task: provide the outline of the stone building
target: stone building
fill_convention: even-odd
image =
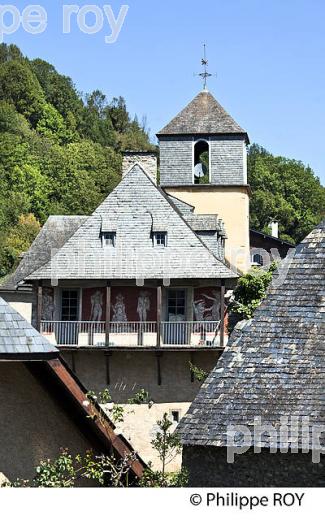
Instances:
[[[116,457],[123,457],[127,454],[133,453],[133,449],[123,436],[117,434],[109,418],[102,414],[102,420],[89,420],[89,411],[85,404],[87,399],[85,388],[67,366],[61,357],[59,350],[38,333],[38,332],[0,297],[0,479],[14,480],[18,479],[32,479],[35,475],[35,468],[42,460],[57,458],[62,448],[68,448],[71,453],[84,455],[88,449],[99,454],[109,454],[114,453]],[[145,466],[139,457],[132,464],[131,474],[140,478]]]
[[[235,330],[224,352],[195,399],[179,427],[183,445],[183,463],[190,471],[190,486],[260,487],[324,486],[325,421],[324,408],[325,352],[325,220],[298,246],[292,261],[282,265],[265,300],[255,313],[254,319]],[[238,453],[234,458],[234,463],[226,462],[233,449]],[[262,427],[254,435],[253,430],[261,422]]]
[[[219,104],[210,93],[204,89],[173,120],[158,133],[160,153],[160,185],[157,185],[157,157],[154,153],[129,151],[124,154],[122,181],[90,217],[50,217],[16,271],[1,287],[1,294],[32,322],[47,339],[59,348],[66,361],[89,389],[100,390],[109,385],[114,401],[124,403],[142,388],[149,392],[150,404],[139,405],[125,418],[124,427],[128,438],[148,460],[154,458],[149,441],[156,431],[155,424],[166,411],[176,424],[185,413],[200,387],[190,370],[190,362],[209,373],[227,342],[225,293],[234,288],[238,275],[250,268],[249,219],[249,189],[247,182],[246,133]]]

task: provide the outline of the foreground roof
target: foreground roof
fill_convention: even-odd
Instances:
[[[215,256],[195,233],[163,191],[156,186],[140,165],[136,164],[125,176],[115,189],[96,210],[78,229],[49,262],[27,277],[27,279],[110,279],[217,278],[234,278],[238,277],[220,259]],[[166,248],[152,247],[152,231],[168,232],[168,244]],[[116,232],[116,247],[103,247],[100,237],[102,232]]]
[[[45,359],[58,357],[58,350],[53,346],[43,337],[16,311],[0,297],[0,359],[6,358],[10,359],[15,358],[31,360],[36,359]]]
[[[206,134],[244,134],[248,138],[245,130],[239,126],[236,122],[209,92],[204,90],[199,93],[190,103],[157,134],[159,136],[167,135]]]
[[[75,232],[86,219],[88,217],[82,216],[50,216],[42,228],[28,251],[24,256],[16,270],[4,280],[0,287],[0,291],[15,291],[20,283],[30,274],[49,261],[52,253],[62,247],[64,244]]]
[[[298,247],[290,265],[286,263],[282,265],[266,299],[256,311],[254,319],[243,327],[235,329],[225,350],[214,369],[207,379],[179,427],[183,443],[189,445],[227,446],[226,434],[228,425],[241,425],[252,428],[254,417],[261,417],[262,423],[269,423],[278,428],[281,416],[298,417],[309,417],[310,424],[324,425],[325,421],[324,399],[325,395],[325,220]],[[299,427],[298,443],[308,442],[308,430],[303,432]],[[261,447],[267,447],[269,439],[264,435]]]

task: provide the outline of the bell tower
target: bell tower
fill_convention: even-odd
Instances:
[[[250,266],[249,235],[249,187],[247,183],[247,154],[246,147],[249,142],[247,132],[231,117],[205,87],[180,113],[157,134],[160,148],[160,185],[167,193],[195,207],[195,214],[216,214],[224,221],[228,238],[226,242],[226,259],[241,272],[246,272]]]

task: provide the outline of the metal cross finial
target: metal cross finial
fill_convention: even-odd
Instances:
[[[213,75],[208,72],[208,61],[206,57],[206,44],[203,45],[204,49],[204,56],[201,61],[201,63],[203,67],[203,72],[198,74],[202,79],[203,81],[203,89],[206,90],[207,90],[207,79]]]

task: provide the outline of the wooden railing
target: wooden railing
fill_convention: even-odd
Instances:
[[[220,321],[192,321],[170,322],[163,321],[158,327],[157,322],[110,322],[108,329],[109,347],[143,347],[172,346],[197,347],[218,347],[220,343]],[[59,346],[84,347],[107,347],[107,332],[105,322],[83,321],[41,321],[41,333],[52,343]]]

